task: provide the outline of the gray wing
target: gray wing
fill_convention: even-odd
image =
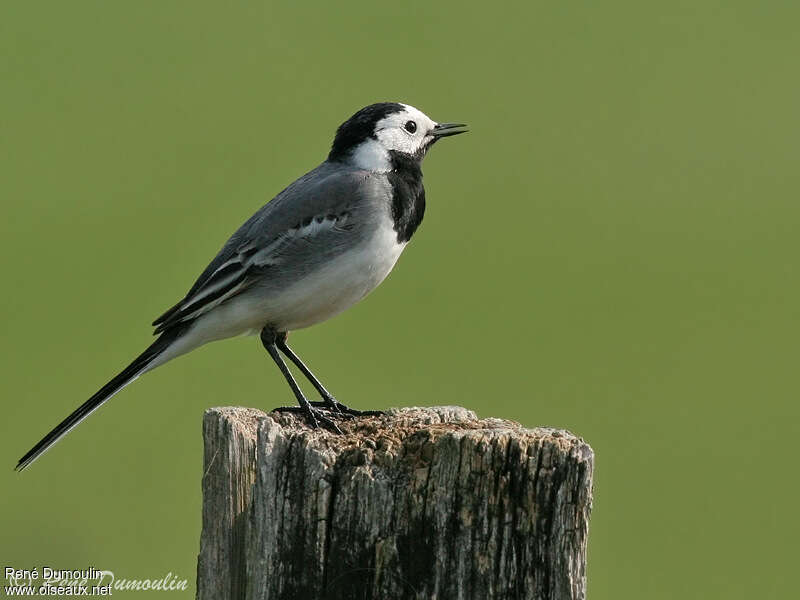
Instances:
[[[301,276],[303,270],[313,263],[318,266],[356,243],[370,221],[379,217],[378,212],[386,206],[376,199],[391,197],[385,178],[366,171],[351,169],[325,162],[293,183],[260,209],[234,233],[200,276],[183,299],[153,322],[156,335],[179,323],[193,320],[247,289],[255,282],[274,276],[277,280],[286,279],[289,270],[293,276]]]

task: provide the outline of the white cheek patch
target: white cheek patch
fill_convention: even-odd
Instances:
[[[425,144],[426,134],[437,124],[422,112],[409,105],[402,105],[406,108],[400,112],[394,113],[379,121],[376,126],[375,137],[366,140],[353,150],[351,161],[360,168],[378,172],[386,172],[392,169],[389,151],[395,151],[410,154],[416,154]],[[405,124],[409,121],[413,121],[417,126],[416,131],[412,134],[405,129]]]
[[[420,147],[423,137],[417,134],[413,135],[409,134],[400,126],[393,126],[377,132],[378,139],[385,148],[410,154],[412,154]]]
[[[393,150],[409,154],[413,154],[420,150],[424,145],[426,134],[435,126],[435,122],[414,107],[404,104],[405,109],[398,113],[391,114],[378,123],[376,135],[382,146],[389,150]],[[415,133],[409,133],[405,128],[405,124],[409,121],[413,121],[417,125]]]

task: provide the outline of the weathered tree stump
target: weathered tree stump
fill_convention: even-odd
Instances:
[[[565,431],[547,428],[525,429],[516,423],[497,419],[478,420],[473,412],[457,407],[399,409],[387,415],[342,422],[343,436],[309,428],[292,414],[269,414],[242,408],[213,408],[204,417],[203,527],[198,565],[198,596],[201,600],[246,599],[518,599],[579,599],[585,597],[585,561],[592,488],[593,452],[585,442]]]

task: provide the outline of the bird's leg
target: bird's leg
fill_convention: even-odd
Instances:
[[[295,412],[304,414],[307,418],[312,428],[317,428],[320,422],[329,429],[337,433],[342,433],[338,426],[331,420],[319,409],[312,406],[305,397],[279,353],[276,345],[277,333],[273,328],[266,326],[261,332],[260,337],[263,345],[286,379],[296,398],[300,406],[298,407],[279,407],[273,410],[285,412]]]
[[[319,406],[340,414],[354,416],[361,416],[382,415],[383,411],[362,411],[350,408],[335,399],[332,394],[328,391],[303,362],[287,345],[288,332],[279,332],[276,338],[276,344],[278,348],[303,374],[315,388],[322,398],[322,402],[310,402],[314,406]]]
[[[277,333],[276,344],[278,348],[290,361],[294,363],[303,374],[311,383],[323,399],[323,404],[332,411],[336,412],[340,412],[341,405],[337,401],[296,354],[289,348],[286,342],[288,336],[287,332]]]

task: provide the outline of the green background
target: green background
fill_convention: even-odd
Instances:
[[[105,568],[120,576],[157,579],[171,571],[193,584],[200,525],[201,415],[211,405],[241,404],[268,409],[292,397],[255,337],[214,343],[151,374],[124,390],[23,475],[11,471],[20,455],[150,342],[150,321],[180,298],[230,233],[265,201],[325,157],[336,126],[363,105],[382,100],[408,101],[437,120],[468,122],[473,132],[438,144],[424,164],[429,204],[424,223],[389,279],[364,302],[328,323],[293,335],[294,346],[340,399],[358,408],[460,403],[484,415],[567,428],[584,437],[596,450],[595,496],[588,565],[591,598],[788,597],[795,593],[798,405],[796,401],[800,292],[797,273],[800,170],[799,8],[791,2],[529,2],[517,5],[452,2],[302,3],[165,1],[3,2],[0,12],[0,163],[3,326],[0,439],[0,567]]]

